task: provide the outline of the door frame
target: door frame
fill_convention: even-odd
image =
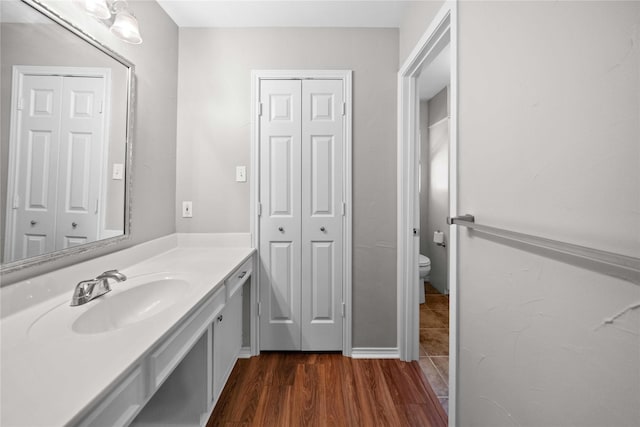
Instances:
[[[447,36],[451,47],[451,79],[449,88],[450,102],[449,194],[449,216],[456,216],[458,191],[457,180],[457,106],[458,98],[457,53],[457,0],[447,0],[438,12],[398,72],[398,200],[397,259],[398,343],[400,358],[405,361],[418,360],[419,354],[418,253],[419,241],[413,230],[419,230],[419,218],[416,214],[418,179],[417,160],[419,156],[419,134],[417,80],[423,65],[431,61],[438,52],[439,43]],[[457,230],[455,226],[449,226],[449,240],[448,244],[449,258],[448,274],[450,294],[449,355],[449,425],[456,425],[457,361],[458,338],[457,313],[458,286],[457,271],[457,257],[458,245]]]
[[[251,107],[250,194],[250,214],[251,222],[250,227],[252,246],[257,252],[256,270],[259,270],[260,257],[259,248],[260,225],[258,211],[260,188],[260,173],[259,142],[260,138],[259,113],[260,81],[265,80],[281,80],[294,79],[301,80],[322,79],[341,80],[343,84],[343,93],[345,105],[343,139],[343,193],[345,205],[345,213],[343,217],[343,299],[344,305],[343,330],[343,342],[342,355],[350,357],[352,352],[352,193],[352,70],[251,70]],[[256,280],[255,290],[251,298],[251,306],[256,308],[256,316],[252,316],[256,333],[252,335],[251,343],[252,355],[260,354],[259,298],[260,292],[259,273],[251,280]]]
[[[100,207],[97,218],[98,224],[98,234],[95,241],[99,240],[105,229],[104,220],[104,211],[106,202],[105,177],[106,170],[105,159],[108,160],[109,134],[111,95],[111,72],[110,68],[84,67],[38,66],[25,65],[13,65],[12,70],[10,116],[9,147],[7,173],[8,171],[4,233],[5,231],[4,254],[10,254],[13,258],[13,241],[15,237],[15,227],[11,226],[11,233],[7,232],[9,225],[14,223],[15,217],[14,203],[9,201],[14,199],[16,191],[16,163],[18,159],[19,150],[17,138],[18,105],[21,95],[25,75],[77,77],[91,77],[104,79],[105,87],[103,102],[103,135],[100,153],[101,158],[99,176]]]

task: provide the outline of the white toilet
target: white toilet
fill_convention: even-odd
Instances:
[[[431,269],[431,262],[429,258],[421,254],[419,256],[419,275],[420,279],[418,284],[419,286],[419,298],[420,304],[425,303],[425,287],[424,282],[429,280],[429,277]]]

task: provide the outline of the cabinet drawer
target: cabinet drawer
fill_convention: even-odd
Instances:
[[[243,263],[240,267],[235,270],[232,274],[226,281],[227,295],[227,299],[229,299],[237,292],[250,276],[252,274],[253,262],[253,257],[251,257]]]
[[[150,359],[151,363],[151,378],[153,390],[160,386],[205,331],[214,318],[223,309],[226,299],[226,292],[224,284],[207,301],[198,311],[194,314],[158,348],[152,352]]]
[[[93,426],[97,427],[108,426],[127,426],[137,414],[145,400],[144,389],[144,380],[141,367],[137,366],[120,384],[116,386],[90,414],[79,424],[82,426]]]

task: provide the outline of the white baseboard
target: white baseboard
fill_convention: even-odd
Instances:
[[[399,359],[399,350],[396,346],[392,348],[353,348],[352,350],[351,357],[355,359]]]
[[[251,351],[250,347],[242,347],[238,355],[238,358],[247,359],[252,357]]]

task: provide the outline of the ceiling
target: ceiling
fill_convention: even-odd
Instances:
[[[405,8],[410,1],[399,1],[379,0],[369,1],[347,0],[295,0],[285,1],[263,0],[158,0],[161,6],[179,27],[392,27],[399,27]]]

